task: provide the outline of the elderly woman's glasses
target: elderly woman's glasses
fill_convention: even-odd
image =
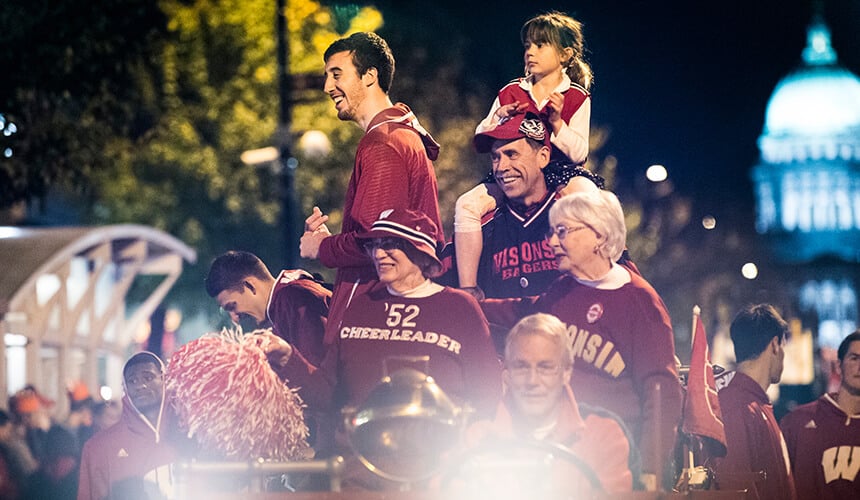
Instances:
[[[574,226],[569,226],[559,225],[554,228],[550,228],[545,235],[546,240],[550,240],[553,235],[557,235],[559,240],[565,239],[567,235],[577,232],[584,229],[588,229],[591,227],[586,225]]]
[[[367,253],[372,255],[378,249],[380,249],[387,253],[394,250],[399,250],[403,251],[406,247],[406,242],[401,239],[395,238],[377,238],[364,243],[364,248]]]

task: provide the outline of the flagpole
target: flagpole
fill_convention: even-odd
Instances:
[[[696,466],[696,460],[701,460],[704,465],[711,458],[725,455],[725,443],[724,430],[709,357],[707,335],[701,322],[701,309],[697,304],[693,309],[691,340],[691,353],[684,404],[684,415],[681,428],[685,438],[685,449],[682,456],[685,467],[677,486],[678,491],[688,491],[698,489],[709,489],[711,477],[709,469],[702,465]]]
[[[697,323],[700,319],[701,310],[698,305],[694,305],[693,310],[691,337],[691,351],[694,344],[697,327]],[[693,449],[692,442],[688,440],[687,461],[687,470],[688,474],[692,475],[692,470],[695,466],[694,452]],[[689,373],[688,371],[687,385],[689,386]],[[692,439],[692,436],[688,437]]]
[[[701,313],[701,309],[698,305],[694,305],[693,310],[693,321],[692,326],[691,343],[691,347],[695,336],[696,330],[696,325],[698,320]]]

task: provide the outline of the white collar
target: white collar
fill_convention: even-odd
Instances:
[[[588,280],[579,278],[575,276],[576,281],[586,286],[597,289],[612,290],[616,290],[620,288],[631,281],[631,275],[625,268],[614,262],[612,262],[610,270],[604,275],[594,280]]]
[[[572,81],[564,70],[565,69],[561,69],[562,76],[562,80],[550,94],[555,93],[553,92],[563,93],[567,92],[572,86]],[[520,78],[519,87],[528,93],[532,99],[532,101],[535,101],[534,96],[532,92],[534,84],[534,80],[533,75],[530,75],[521,79]],[[538,109],[542,108],[548,100],[548,98],[542,102],[537,104]]]
[[[426,279],[423,283],[412,289],[402,292],[397,292],[387,285],[387,289],[390,294],[396,296],[410,298],[421,298],[428,297],[442,291],[444,287],[428,279]]]

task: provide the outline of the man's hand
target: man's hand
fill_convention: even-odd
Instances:
[[[300,256],[304,258],[317,259],[319,255],[319,248],[322,240],[331,235],[325,223],[328,219],[328,216],[323,214],[318,207],[314,207],[312,214],[305,220],[305,231],[300,241]]]
[[[275,335],[270,331],[264,331],[259,334],[259,345],[266,355],[267,359],[272,366],[277,369],[285,366],[292,355],[293,349],[291,345],[281,338]]]
[[[327,230],[324,232],[305,232],[301,238],[300,243],[300,256],[303,258],[318,259],[319,255],[319,250],[322,240],[331,235]]]
[[[323,214],[319,208],[315,206],[313,209],[312,214],[305,219],[305,232],[315,232],[321,230],[328,232],[328,229],[325,225],[329,218],[328,216]]]

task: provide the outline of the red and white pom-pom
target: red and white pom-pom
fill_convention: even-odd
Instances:
[[[289,460],[306,457],[309,448],[307,443],[308,429],[303,418],[303,403],[297,392],[281,381],[269,364],[260,345],[261,336],[225,330],[218,334],[208,334],[184,345],[172,355],[167,368],[165,387],[169,400],[176,410],[180,425],[190,437],[194,437],[206,452],[216,452],[228,459],[249,460],[259,458],[277,460]]]

